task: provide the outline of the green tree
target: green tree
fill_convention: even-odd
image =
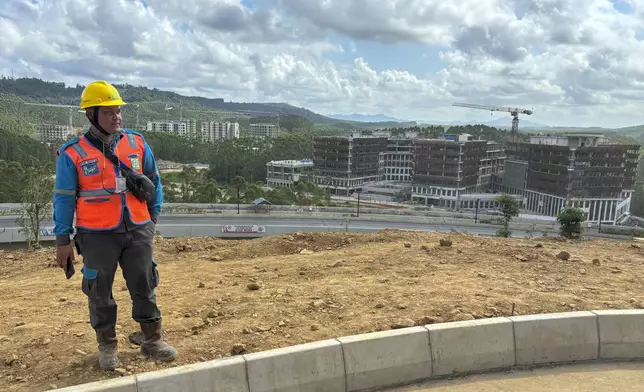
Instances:
[[[519,215],[520,205],[518,201],[510,195],[505,194],[497,197],[496,202],[501,206],[501,210],[503,217],[503,228],[497,231],[497,236],[504,237],[509,237],[511,234],[509,227],[511,219]]]
[[[42,223],[44,219],[51,217],[52,209],[52,192],[54,184],[54,175],[53,164],[49,164],[41,167],[32,168],[28,169],[25,177],[26,183],[22,193],[22,204],[23,214],[15,220],[20,227],[19,232],[23,234],[27,239],[29,247],[33,249],[39,248],[42,229]]]
[[[582,224],[587,218],[586,214],[583,210],[569,206],[566,206],[557,216],[557,221],[560,225],[560,235],[567,238],[572,239],[580,238],[583,230],[582,228]]]

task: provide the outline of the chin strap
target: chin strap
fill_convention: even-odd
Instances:
[[[92,108],[93,114],[93,116],[87,116],[92,126],[93,126],[100,132],[104,135],[106,136],[110,136],[111,135],[107,132],[100,126],[98,121],[99,111],[97,107],[93,107],[95,108]]]

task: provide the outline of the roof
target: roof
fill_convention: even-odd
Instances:
[[[270,205],[273,204],[269,202],[269,201],[262,197],[256,199],[251,203],[256,206],[259,205],[264,204],[268,204]]]

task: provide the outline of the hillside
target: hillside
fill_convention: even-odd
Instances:
[[[238,121],[252,117],[267,116],[299,116],[315,124],[330,124],[337,125],[339,129],[372,128],[385,126],[393,122],[373,122],[365,123],[327,117],[307,109],[284,103],[227,102],[219,98],[208,98],[196,96],[186,96],[171,92],[143,86],[123,85],[116,84],[126,102],[130,104],[124,108],[124,114],[131,123],[138,107],[138,118],[140,123],[153,119],[157,120],[165,118],[176,119],[182,118],[211,119],[233,119]],[[63,83],[45,81],[34,78],[22,78],[16,79],[0,78],[0,99],[14,104],[13,112],[34,111],[38,106],[25,107],[24,102],[47,104],[76,106],[84,85],[68,86]],[[69,124],[69,108],[49,108],[46,112],[60,112],[51,120]],[[72,110],[73,123],[83,120],[76,111]],[[165,107],[172,107],[168,111]]]

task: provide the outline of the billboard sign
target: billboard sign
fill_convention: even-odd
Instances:
[[[221,230],[222,228],[222,233],[266,233],[266,226],[254,225],[222,225]]]

